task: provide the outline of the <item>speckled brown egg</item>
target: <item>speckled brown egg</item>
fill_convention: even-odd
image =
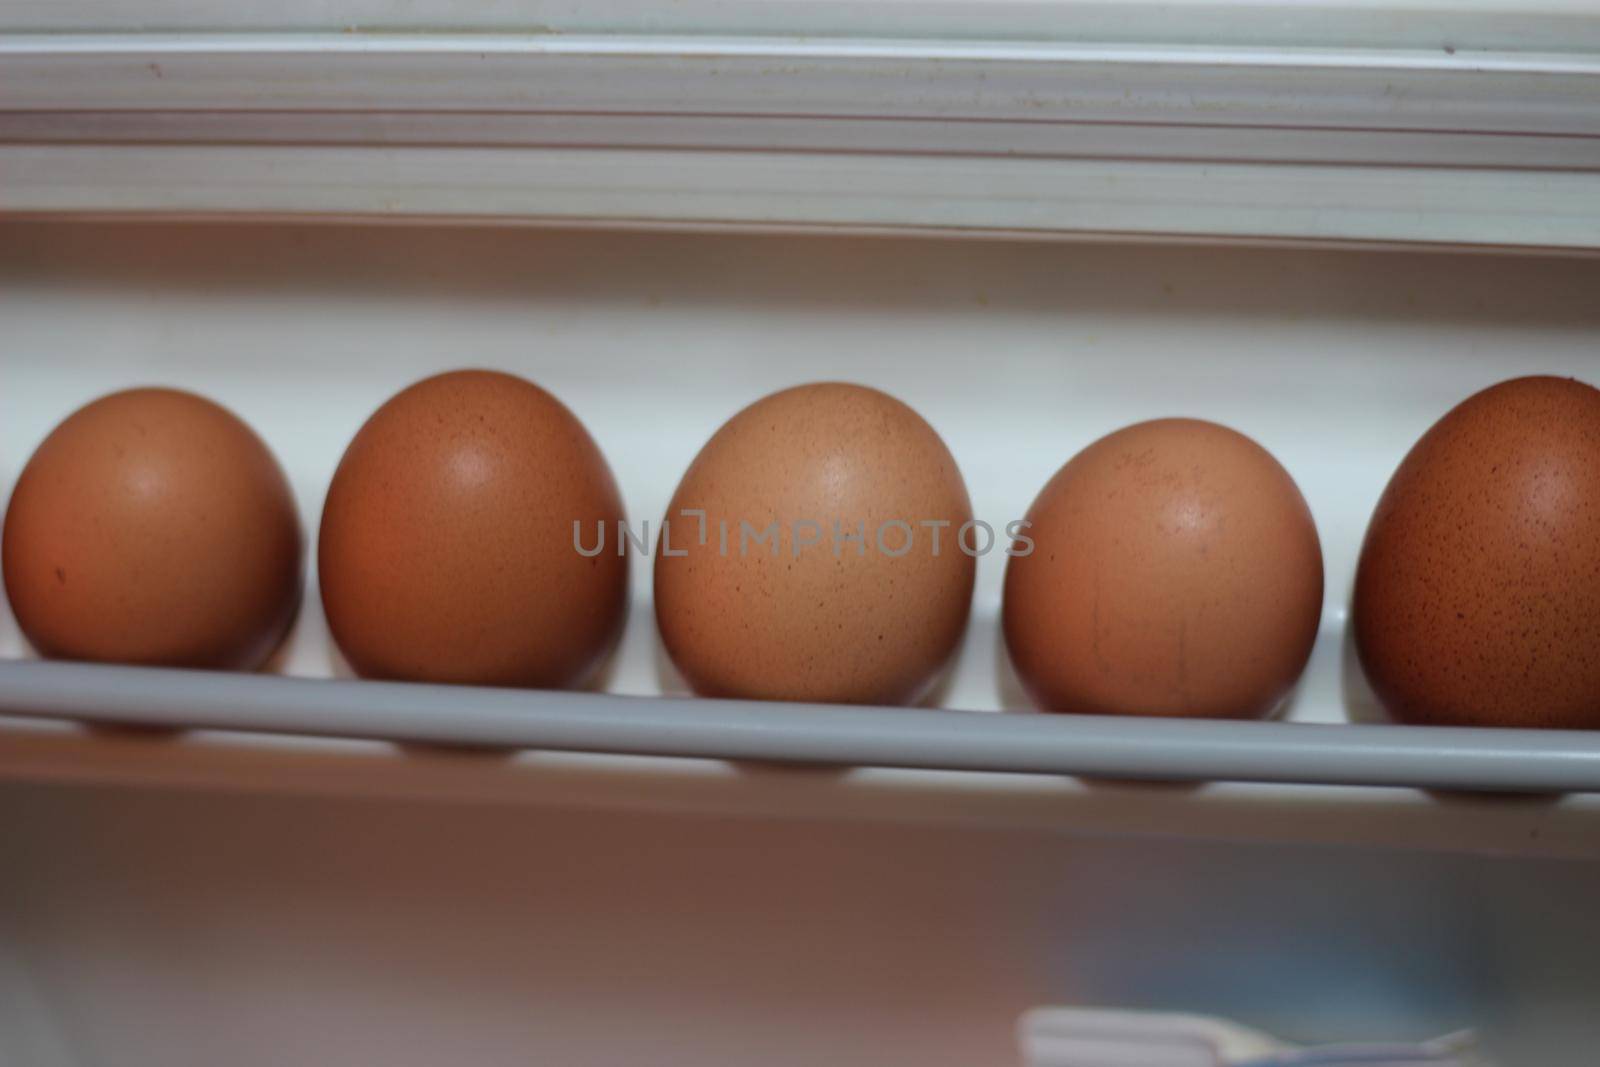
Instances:
[[[954,460],[936,432],[911,408],[880,391],[855,385],[828,383],[797,387],[766,397],[735,415],[702,447],[672,498],[655,564],[655,602],[660,633],[671,658],[691,686],[704,696],[899,705],[919,699],[937,677],[961,639],[970,607],[976,561],[956,544],[959,530],[971,517],[970,500]],[[983,546],[982,533],[972,528],[965,541],[975,549]]]
[[[1579,381],[1549,377],[1529,377],[1504,382],[1469,397],[1439,420],[1406,455],[1378,502],[1361,551],[1353,608],[1355,647],[1375,692],[1394,717],[1406,723],[1600,728],[1600,391]]]
[[[341,460],[326,497],[319,542],[320,586],[331,631],[350,664],[363,676],[391,679],[550,688],[582,684],[619,639],[627,607],[627,557],[615,550],[624,505],[603,454],[578,419],[549,393],[522,379],[502,373],[472,370],[443,374],[414,384],[387,401],[360,429]],[[606,529],[605,550],[586,556],[576,546],[595,547],[598,523]]]
[[[1020,679],[1038,706],[1050,711],[1185,717],[1243,718],[1269,715],[1286,699],[1306,664],[1317,633],[1322,608],[1323,572],[1319,539],[1310,511],[1289,473],[1258,443],[1224,426],[1191,419],[1165,419],[1129,426],[1091,444],[1062,467],[1043,489],[1027,514],[1032,551],[1008,560],[1003,603],[1004,638]]]
[[[171,389],[141,388],[104,396],[72,414],[41,443],[16,483],[6,515],[3,540],[4,579],[9,602],[27,639],[44,656],[133,664],[254,670],[272,654],[294,618],[301,594],[303,544],[295,506],[285,475],[262,441],[235,415],[203,397]]]

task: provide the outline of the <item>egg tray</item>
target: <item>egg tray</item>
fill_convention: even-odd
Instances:
[[[1600,260],[1513,256],[554,231],[483,228],[14,221],[0,224],[0,311],[12,360],[51,352],[8,375],[0,428],[0,475],[7,483],[59,419],[94,396],[133,385],[180,384],[224,404],[258,431],[286,469],[309,543],[338,458],[372,409],[408,383],[455,365],[493,366],[541,383],[582,418],[614,469],[631,522],[661,516],[692,457],[729,415],[757,397],[803,380],[847,379],[889,391],[926,417],[957,457],[977,515],[999,528],[1083,445],[1122,425],[1176,413],[1210,418],[1258,439],[1299,483],[1322,536],[1327,591],[1316,647],[1281,722],[1196,722],[1029,714],[1000,633],[1004,554],[978,559],[971,622],[934,700],[940,709],[816,707],[693,699],[665,656],[650,599],[651,556],[633,555],[629,620],[595,692],[542,692],[400,685],[350,679],[326,624],[312,552],[299,619],[266,673],[221,675],[36,660],[9,611],[0,618],[0,779],[445,795],[715,811],[874,812],[1135,830],[1592,853],[1600,735],[1412,727],[1385,723],[1352,652],[1347,608],[1362,536],[1397,462],[1443,412],[1480,387],[1525,373],[1595,376]],[[1561,804],[1443,803],[1396,785],[1449,790],[1574,791]],[[521,748],[505,761],[435,759],[345,737]],[[730,770],[724,759],[863,767],[837,781]],[[194,727],[165,741],[77,727],[79,721]],[[1214,781],[1199,791],[1105,788],[1095,778]],[[630,753],[712,758],[657,761]]]
[[[1068,775],[1155,780],[1266,782],[1512,792],[1600,792],[1600,732],[1183,720],[870,707],[521,690],[34,661],[0,663],[0,712],[143,727],[221,729],[483,747],[714,758],[733,760]]]

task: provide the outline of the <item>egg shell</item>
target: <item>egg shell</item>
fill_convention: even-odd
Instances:
[[[955,461],[935,431],[911,408],[880,391],[852,384],[822,383],[792,388],[767,397],[736,414],[703,447],[680,482],[667,513],[669,539],[659,542],[654,577],[658,625],[667,651],[690,685],[702,695],[761,699],[886,704],[912,703],[928,691],[960,641],[970,609],[976,561],[954,543],[960,527],[972,517],[970,501]],[[741,536],[766,531],[775,521],[779,528],[769,547]],[[927,522],[944,522],[938,554]],[[698,518],[684,515],[685,508],[705,511],[705,539]],[[970,544],[981,545],[981,534],[969,533]],[[865,531],[862,542],[844,540]]]
[[[1377,504],[1361,552],[1353,604],[1354,635],[1360,660],[1378,697],[1398,721],[1427,724],[1600,728],[1600,391],[1578,381],[1553,377],[1528,377],[1503,382],[1471,396],[1441,418],[1406,455]]]
[[[1288,472],[1258,443],[1224,426],[1192,419],[1161,419],[1124,428],[1091,444],[1067,463],[1044,487],[1027,515],[1033,551],[1008,560],[1002,615],[1006,643],[1019,677],[1037,705],[1051,711],[1184,717],[1264,717],[1282,704],[1303,670],[1316,637],[1322,608],[1323,572],[1319,538],[1310,511]]]
[[[622,500],[609,466],[581,422],[553,396],[524,379],[497,372],[471,370],[447,373],[418,382],[387,401],[360,429],[344,454],[327,493],[319,539],[319,578],[329,626],[341,650],[358,673],[375,678],[551,688],[579,685],[590,677],[619,638],[627,607],[627,556],[618,551],[617,529],[624,516]],[[584,546],[593,548],[598,523],[608,537],[603,552],[585,557],[576,548],[574,523],[580,523]]]
[[[295,505],[284,473],[260,438],[235,415],[206,398],[173,389],[140,388],[101,397],[68,417],[41,443],[19,478],[6,513],[3,548],[5,588],[21,630],[44,656],[120,663],[250,670],[261,665],[279,644],[297,612],[302,590],[302,538]]]

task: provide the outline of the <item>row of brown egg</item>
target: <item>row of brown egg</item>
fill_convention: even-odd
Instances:
[[[924,698],[966,629],[978,551],[995,547],[996,531],[976,521],[957,464],[936,432],[911,408],[874,388],[825,382],[776,392],[735,414],[702,448],[680,483],[655,538],[654,605],[664,647],[691,687],[703,696],[900,705]],[[581,686],[616,645],[628,607],[627,545],[649,546],[648,524],[636,539],[606,460],[577,417],[542,388],[503,373],[461,370],[416,382],[379,408],[351,441],[329,487],[317,546],[322,600],[335,641],[359,675],[391,679],[550,688]],[[1166,419],[1133,425],[1094,442],[1060,468],[1023,518],[1005,527],[1004,638],[1019,676],[1037,705],[1052,712],[1258,718],[1281,706],[1308,661],[1323,606],[1323,562],[1313,517],[1289,473],[1255,441],[1210,421]],[[1476,393],[1443,417],[1406,456],[1377,506],[1360,557],[1352,619],[1358,653],[1379,698],[1403,722],[1600,727],[1600,391],[1570,379],[1521,378]],[[103,397],[71,415],[44,440],[20,476],[4,518],[4,584],[23,633],[43,656],[128,663],[258,669],[288,632],[302,595],[302,534],[285,476],[260,438],[223,407],[184,391],[140,388]]]

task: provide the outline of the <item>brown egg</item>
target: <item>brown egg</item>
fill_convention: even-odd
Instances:
[[[301,536],[295,505],[284,474],[264,444],[242,421],[217,404],[190,393],[145,387],[101,397],[68,417],[40,445],[17,481],[5,519],[3,550],[5,589],[22,630],[38,651],[48,657],[182,667],[255,669],[271,655],[294,618],[301,594]]]
[[[1031,552],[1008,559],[1002,612],[1006,642],[1021,681],[1039,707],[1052,711],[1185,717],[1258,718],[1278,709],[1304,669],[1317,633],[1322,605],[1323,573],[1319,539],[1309,509],[1288,472],[1256,442],[1226,427],[1193,419],[1162,419],[1128,427],[1090,444],[1056,473],[1029,509]]]
[[[556,688],[580,684],[594,671],[619,638],[627,607],[627,557],[616,550],[623,505],[611,470],[590,435],[569,410],[547,392],[520,378],[488,371],[457,371],[417,382],[386,402],[356,434],[335,473],[325,504],[319,542],[320,587],[331,631],[351,665],[363,676],[392,679]],[[603,552],[587,557],[576,549],[574,523],[581,524],[583,546],[593,548],[599,522],[608,536]]]
[[[797,387],[766,397],[735,415],[702,447],[672,498],[655,565],[655,603],[660,631],[671,658],[694,690],[708,696],[900,705],[920,699],[933,682],[961,639],[970,607],[976,561],[956,545],[958,531],[971,517],[970,501],[955,462],[936,432],[908,406],[878,391],[855,385],[831,383]],[[982,534],[972,529],[967,543],[982,548]],[[704,511],[704,537],[699,517],[684,514],[687,508]]]
[[[1531,377],[1507,381],[1473,395],[1451,410],[1422,437],[1400,464],[1375,509],[1361,553],[1352,609],[1357,653],[1378,697],[1401,722],[1465,725],[1600,728],[1600,391],[1571,379]]]

